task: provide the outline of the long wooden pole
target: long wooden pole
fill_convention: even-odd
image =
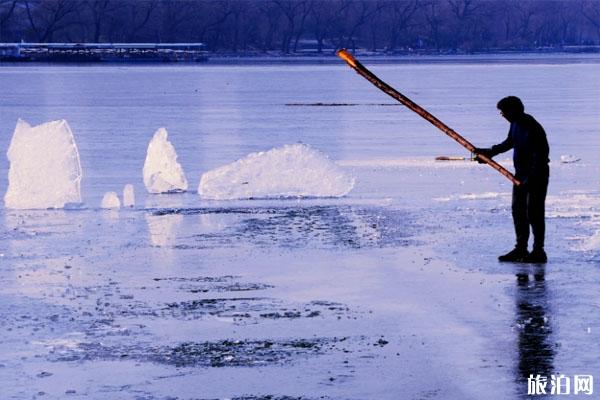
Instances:
[[[345,49],[341,49],[336,54],[341,58],[360,75],[362,76],[378,88],[410,109],[432,124],[472,153],[475,153],[475,146],[455,131],[449,127],[426,110],[387,84],[379,78],[358,61]],[[520,181],[517,180],[514,175],[489,157],[481,154],[477,154],[477,158],[482,160],[507,178],[515,185],[520,185]]]

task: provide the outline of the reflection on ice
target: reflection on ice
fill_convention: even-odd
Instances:
[[[198,226],[199,232],[206,233],[214,233],[222,231],[239,221],[239,217],[234,214],[222,214],[206,213],[199,215],[199,224]]]
[[[528,377],[533,374],[548,377],[555,373],[554,368],[554,359],[555,353],[551,336],[553,331],[552,326],[552,312],[549,305],[544,267],[535,267],[532,278],[527,272],[517,274],[516,311],[516,325],[518,333],[518,353],[517,380],[526,382]]]
[[[150,242],[153,246],[162,247],[169,246],[174,244],[178,229],[184,216],[176,214],[166,214],[160,215],[150,214],[146,214],[145,217],[148,228]]]
[[[152,196],[146,196],[144,203],[144,207],[147,209],[177,208],[184,208],[184,201],[183,194],[178,193],[176,194],[159,194]]]

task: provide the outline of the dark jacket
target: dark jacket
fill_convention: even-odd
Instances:
[[[548,166],[549,160],[549,147],[544,129],[532,116],[524,113],[515,119],[511,124],[507,138],[501,143],[491,147],[493,155],[505,152],[514,147],[513,159],[516,178],[525,183],[534,181],[547,180],[549,175],[549,170]]]

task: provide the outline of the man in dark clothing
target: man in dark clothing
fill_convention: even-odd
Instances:
[[[545,202],[549,177],[549,147],[544,129],[533,117],[525,113],[523,104],[519,98],[514,96],[510,96],[500,100],[497,105],[501,114],[510,124],[508,136],[502,143],[495,145],[490,148],[481,148],[475,149],[475,155],[480,154],[491,157],[514,148],[513,159],[515,170],[515,176],[522,184],[513,186],[512,205],[512,213],[516,236],[516,247],[508,253],[499,257],[500,261],[543,263],[547,262],[547,258],[544,248],[545,224]],[[530,224],[534,239],[532,252],[528,253],[528,242],[530,230]]]

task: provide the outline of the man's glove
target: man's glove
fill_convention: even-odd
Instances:
[[[480,155],[487,156],[485,157],[491,158],[495,155],[492,150],[491,148],[475,148],[473,152],[475,156],[475,160],[480,163],[485,163],[485,161],[476,156]]]

